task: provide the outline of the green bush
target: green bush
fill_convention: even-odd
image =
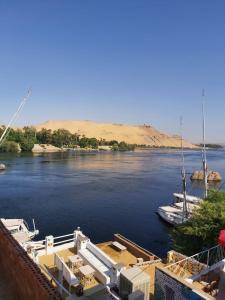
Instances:
[[[31,139],[23,137],[20,143],[21,150],[25,152],[29,152],[32,151],[33,148],[35,143],[34,139]]]
[[[17,143],[13,141],[5,141],[0,147],[0,152],[8,152],[15,153],[20,152],[20,149],[18,143]]]

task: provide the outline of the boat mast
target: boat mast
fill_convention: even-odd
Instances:
[[[30,96],[31,94],[31,90],[29,89],[26,95],[22,100],[17,110],[10,120],[8,124],[5,129],[0,138],[0,146],[3,143],[10,131],[10,128],[14,122],[15,122],[20,112],[24,106],[26,102]]]
[[[183,220],[188,217],[187,204],[187,200],[186,183],[186,176],[185,163],[184,159],[183,142],[183,133],[182,129],[183,123],[182,116],[180,119],[181,137],[181,151],[182,165],[182,169],[181,173],[182,177],[182,187],[184,200],[183,203]]]
[[[208,194],[208,173],[207,160],[206,153],[205,136],[205,93],[203,89],[202,94],[202,135],[203,139],[202,150],[202,156],[203,168],[204,186],[204,198],[207,198]]]

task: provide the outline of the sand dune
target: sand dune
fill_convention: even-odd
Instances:
[[[98,139],[104,139],[108,141],[112,140],[123,141],[132,144],[155,146],[176,147],[180,147],[180,140],[179,136],[169,135],[162,133],[153,127],[144,125],[140,126],[122,124],[110,123],[101,123],[90,121],[75,121],[77,120],[65,121],[51,120],[39,125],[33,126],[38,130],[44,128],[54,130],[61,128],[67,129],[72,133],[77,133],[80,135],[84,135],[87,137],[94,137]],[[191,148],[197,148],[194,145],[184,140],[184,147]]]

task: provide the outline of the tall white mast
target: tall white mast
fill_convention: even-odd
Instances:
[[[12,117],[9,122],[0,138],[0,146],[3,143],[8,134],[10,130],[10,128],[16,120],[17,119],[20,112],[23,108],[26,102],[30,96],[31,94],[31,90],[29,89],[27,93],[23,99],[22,100],[17,110]]]
[[[182,169],[181,173],[182,177],[182,185],[184,201],[183,202],[183,221],[186,217],[187,218],[188,211],[187,210],[187,200],[186,183],[186,174],[184,158],[183,143],[183,132],[182,128],[183,124],[183,120],[181,116],[180,120],[181,138],[181,151],[182,165]]]
[[[208,194],[208,173],[207,160],[206,153],[205,136],[205,93],[203,89],[202,94],[202,123],[203,121],[202,128],[203,126],[202,131],[203,136],[202,154],[203,170],[204,180],[204,197],[207,198]]]

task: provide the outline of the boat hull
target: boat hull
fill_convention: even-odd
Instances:
[[[166,212],[160,208],[157,211],[158,215],[162,218],[161,219],[170,225],[175,226],[185,223],[187,220],[188,219],[184,219],[181,215],[177,215],[173,213],[170,213]]]

